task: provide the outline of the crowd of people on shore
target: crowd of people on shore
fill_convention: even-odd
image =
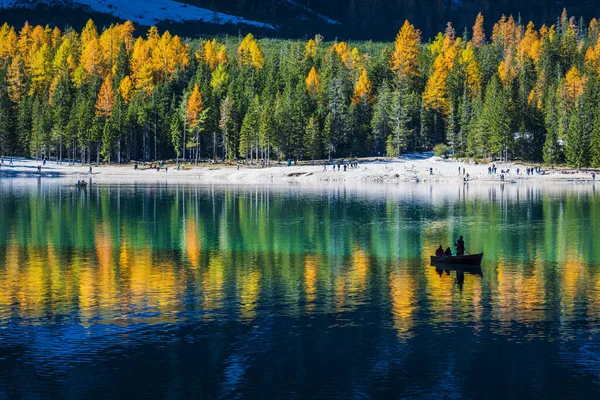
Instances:
[[[343,161],[333,161],[331,165],[332,167],[332,171],[335,172],[337,166],[337,171],[341,171],[342,167],[344,172],[348,170],[349,169],[358,169],[358,163],[356,160],[352,160],[347,163]],[[323,166],[323,172],[326,172],[327,170],[328,163],[324,163]]]

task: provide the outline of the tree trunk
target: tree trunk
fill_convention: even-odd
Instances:
[[[216,163],[216,145],[217,135],[215,130],[213,133],[213,162]]]

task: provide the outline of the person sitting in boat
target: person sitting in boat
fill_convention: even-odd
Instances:
[[[444,251],[444,256],[452,256],[452,253],[450,247],[446,247],[448,248]]]
[[[436,248],[436,252],[435,255],[439,257],[439,256],[443,256],[444,255],[444,251],[442,246],[441,244],[437,250]]]

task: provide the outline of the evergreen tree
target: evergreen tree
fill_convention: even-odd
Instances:
[[[386,139],[392,135],[391,113],[391,109],[390,105],[392,100],[392,93],[388,85],[385,81],[375,101],[373,109],[373,116],[371,122],[371,130],[372,134],[371,139],[374,154],[379,154],[385,150]]]
[[[593,116],[594,114],[592,130],[590,136],[590,165],[594,168],[600,168],[600,104],[597,104],[594,110]]]
[[[227,95],[221,104],[219,126],[222,132],[224,147],[224,159],[231,161],[237,158],[237,129],[235,119],[235,109],[232,101],[230,95]]]
[[[304,141],[306,154],[310,157],[314,165],[315,158],[320,155],[321,151],[321,143],[322,143],[319,124],[317,119],[315,116],[311,116],[308,121],[306,128],[305,136]]]
[[[258,162],[259,156],[259,140],[260,118],[261,113],[259,97],[255,96],[244,118],[241,127],[240,134],[239,155],[252,161],[254,153],[256,158],[256,162]]]

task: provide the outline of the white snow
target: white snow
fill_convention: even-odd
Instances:
[[[181,3],[171,0],[63,0],[47,1],[41,0],[37,1],[19,0],[0,0],[1,8],[31,7],[37,4],[47,4],[68,5],[72,3],[87,6],[92,10],[97,12],[108,13],[116,17],[144,25],[153,25],[162,21],[182,22],[187,21],[199,21],[218,24],[244,24],[262,28],[277,29],[274,25],[214,11]]]

